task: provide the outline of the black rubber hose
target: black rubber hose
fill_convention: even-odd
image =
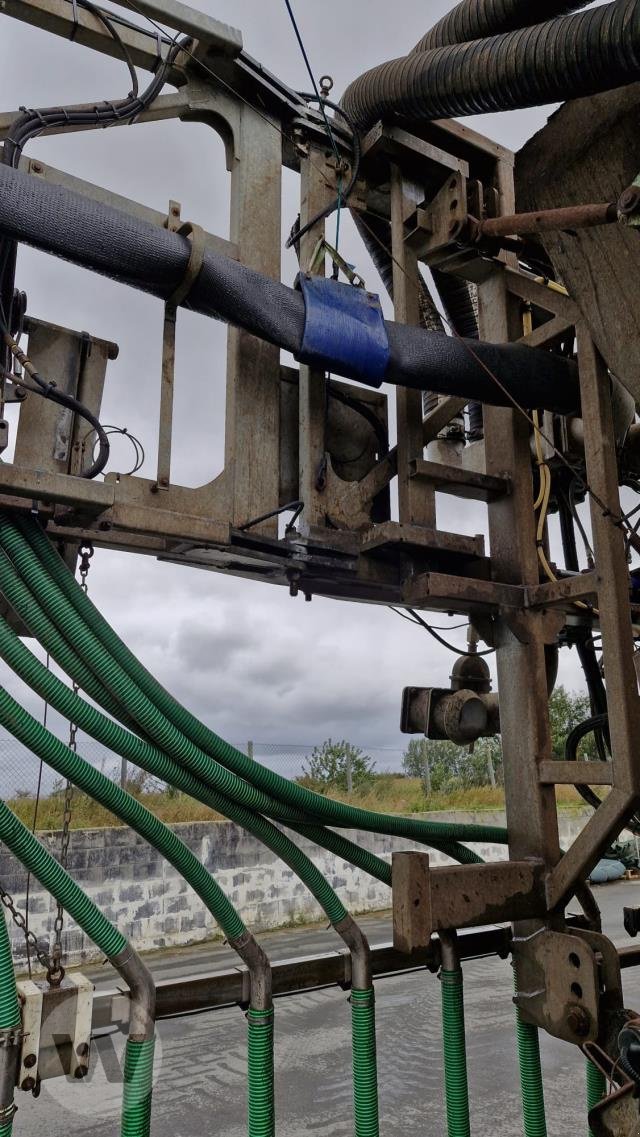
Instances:
[[[0,233],[167,300],[184,278],[192,249],[188,238],[61,187],[0,164]],[[512,398],[522,405],[543,407],[564,413],[575,409],[579,401],[576,364],[551,353],[516,344],[500,345],[459,339],[385,321],[391,354],[384,381],[420,389],[426,388],[495,405],[509,405]],[[203,264],[185,305],[193,310],[228,322],[297,355],[302,344],[305,310],[301,293],[211,250],[205,251]],[[352,379],[349,368],[333,371]]]
[[[640,77],[640,0],[618,0],[611,4],[497,36],[420,52],[392,61],[366,72],[348,87],[341,102],[360,130],[365,130],[381,118],[396,115],[412,119],[445,118],[536,106],[594,94],[634,82]]]
[[[528,0],[477,0],[462,0],[425,35],[414,50],[424,51],[451,44],[461,43],[496,35],[547,21],[585,7],[588,0],[576,0],[570,3],[553,0],[538,0],[534,3]]]

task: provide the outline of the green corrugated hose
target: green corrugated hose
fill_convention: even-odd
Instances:
[[[187,771],[150,743],[129,732],[76,695],[30,652],[4,619],[0,616],[0,655],[32,689],[64,716],[110,749],[164,781],[169,782],[213,808],[243,825],[255,816]],[[347,860],[353,862],[384,883],[391,885],[391,868],[385,861],[343,837],[320,826],[300,826],[298,831]],[[261,838],[268,833],[275,837],[280,832],[260,818],[257,822]],[[0,578],[16,571],[0,553]],[[473,852],[460,844],[456,849],[461,858],[479,860]],[[29,608],[33,614],[36,604],[34,600]],[[12,594],[17,602],[17,595],[12,588]]]
[[[470,1137],[470,1127],[463,992],[463,979],[461,970],[452,971],[442,969],[440,973],[442,1004],[443,1052],[446,1108],[448,1137]]]
[[[587,1107],[588,1112],[606,1096],[607,1088],[606,1080],[604,1074],[587,1058],[586,1068]],[[589,1137],[594,1137],[592,1130],[589,1128]]]
[[[304,813],[289,806],[283,806],[233,773],[199,750],[165,720],[155,708],[138,691],[138,697],[145,710],[145,723],[162,721],[173,742],[173,755],[187,762],[190,770],[208,786],[221,791],[229,801],[229,795],[253,810],[260,810],[298,829],[296,821],[306,822]],[[63,669],[81,684],[84,665],[71,645],[45,612],[33,593],[26,586],[9,557],[0,551],[0,588],[11,605]],[[38,670],[33,657],[29,659],[14,635],[13,642],[4,634],[4,655],[11,666],[47,700],[93,735],[130,760],[169,781],[177,781],[170,773],[163,773],[150,766],[143,742],[134,735],[116,735],[113,720],[103,718],[101,734],[97,733],[95,717],[88,725],[80,714],[67,707],[63,710],[58,704],[64,696],[58,687],[57,704],[50,677]],[[333,852],[339,843],[342,856],[351,848],[351,856],[346,858],[363,867],[375,877],[389,883],[388,865],[372,854],[318,826],[305,834]],[[435,846],[465,864],[482,860],[460,843],[434,841]],[[134,684],[122,670],[112,663],[111,670],[118,677],[118,689],[125,700]],[[109,710],[113,703],[111,695],[109,705],[100,696],[102,685],[92,672],[91,695]],[[234,820],[234,815],[222,800],[207,802]],[[139,756],[131,752],[131,746],[137,744],[141,750]],[[111,738],[104,738],[104,729],[110,730]],[[122,751],[123,739],[129,750]],[[176,763],[174,769],[185,768]]]
[[[254,1091],[249,1093],[248,1104],[249,1132],[256,1137],[271,1137],[275,1130],[273,1094],[268,1092],[268,1085],[273,1083],[274,1056],[274,1021],[273,1010],[259,1010],[250,1009],[247,1014],[248,1024],[248,1063],[249,1079]]]
[[[373,986],[365,990],[352,989],[351,994],[353,1050],[353,1078],[355,1137],[377,1137],[379,1130],[377,1087],[377,1070],[375,1016],[375,996]]]
[[[124,1068],[123,1102],[122,1109],[121,1137],[137,1137],[150,1133],[155,1039],[140,1042],[129,1039],[126,1044]]]
[[[184,877],[204,903],[221,927],[228,939],[233,940],[245,935],[247,930],[241,918],[211,875],[177,835],[136,800],[67,747],[17,704],[4,689],[0,686],[0,724],[40,758],[129,825],[159,851]],[[267,1083],[262,1075],[258,1084],[251,1081],[252,1070],[250,1066],[249,1094],[262,1099],[270,1097],[273,1111],[274,1089],[273,1078]],[[260,1127],[249,1131],[249,1137],[273,1137],[274,1129],[267,1131]],[[127,1114],[134,1118],[139,1117],[139,1110],[133,1107],[131,1095]],[[137,1074],[130,1092],[134,1098],[139,1080]],[[126,1128],[122,1133],[137,1132],[141,1130]],[[138,1055],[138,1050],[133,1049],[132,1055]],[[273,1060],[270,1067],[273,1076]],[[137,1056],[135,1062],[143,1061]]]
[[[0,1031],[11,1031],[21,1026],[21,1014],[17,991],[10,939],[4,914],[0,911]],[[0,1137],[11,1137],[13,1126],[13,1117],[14,1111],[13,1096],[12,1091],[10,1100],[0,1102],[5,1120],[0,1123]],[[15,1047],[7,1047],[4,1055],[8,1059],[11,1052],[15,1052]]]
[[[35,719],[0,686],[0,724],[28,749],[139,833],[174,866],[194,889],[229,938],[237,938],[247,932],[244,923],[215,880],[177,835],[139,802],[69,748]]]
[[[204,798],[191,775],[185,770],[185,777],[192,780],[188,785],[177,773],[184,769],[150,744],[127,732],[86,704],[73,698],[71,692],[32,656],[3,620],[0,626],[0,652],[18,674],[63,714],[118,753],[163,779],[171,782],[242,824],[247,814],[239,814],[227,795],[233,793],[234,798],[250,802],[253,809],[269,809],[273,801],[182,739],[190,750],[190,763],[206,781],[206,787],[223,787],[224,797],[210,793]],[[0,553],[0,587],[11,604],[65,670],[75,678],[78,670],[74,665],[74,651],[52,623],[4,553]],[[390,868],[385,862],[346,839],[319,826],[304,828],[305,835],[356,864],[385,883],[390,883]],[[436,845],[463,863],[478,862],[481,858],[461,844],[437,842]],[[121,672],[121,690],[127,690],[130,682]],[[287,823],[300,832],[304,832],[287,817]],[[286,807],[284,813],[305,816]],[[263,833],[279,834],[262,826]],[[278,835],[279,847],[283,842]]]
[[[347,918],[347,912],[341,902],[322,875],[301,850],[265,819],[241,810],[233,805],[233,813],[248,828],[259,832],[259,836],[275,849],[277,853],[294,869],[311,889],[333,923],[338,924]],[[131,694],[133,683],[121,680],[114,665],[113,670],[117,677],[114,686],[119,698],[122,698],[128,707],[132,705],[126,701],[126,696]],[[368,1087],[368,1115],[377,1115],[377,1105],[376,1101],[377,1087],[375,1083]],[[154,708],[144,708],[146,712],[146,723],[151,734],[157,730],[157,720],[161,718],[158,713],[154,716],[148,712]],[[358,1099],[364,1099],[366,1095],[365,1087],[358,1085]],[[174,742],[175,731],[165,732],[165,737]],[[144,705],[143,700],[139,699],[140,704]]]
[[[516,1028],[522,1101],[524,1131],[525,1137],[546,1137],[547,1133],[543,1083],[541,1069],[538,1027],[522,1020],[520,1011],[516,1009]]]
[[[210,876],[175,836],[139,803],[72,752],[28,714],[0,686],[0,723],[34,752],[133,827],[166,855],[192,884],[212,910],[209,890],[218,888]],[[29,652],[4,622],[0,620],[0,653],[4,654],[10,646],[13,660],[21,656],[31,665],[24,675],[38,674],[45,683],[43,690],[55,707],[82,725],[82,721],[100,721],[107,732],[101,738],[108,743],[112,741],[109,732],[130,739],[154,754],[156,761],[149,763],[157,774],[167,781],[167,775],[175,776],[181,786],[220,807],[213,793],[159,752],[131,736],[115,723],[111,723],[67,688]],[[340,923],[347,915],[346,909],[317,869],[295,845],[265,819],[231,803],[221,803],[245,825],[249,825],[281,856],[285,856],[287,861],[308,885],[334,923]],[[261,1080],[254,1082],[257,1066],[250,1063],[249,1101],[258,1103],[250,1112],[250,1118],[264,1118],[264,1103],[269,1095],[269,1085]],[[375,1077],[370,1090],[369,1113],[377,1114]],[[240,935],[244,925],[234,929],[226,919],[223,925],[227,935]],[[256,1128],[249,1128],[250,1137],[261,1137],[264,1131],[262,1120]],[[222,922],[219,909],[213,914]],[[271,1113],[274,1095],[271,1085]],[[364,1091],[360,1088],[358,1096],[363,1099]]]
[[[499,827],[437,823],[373,813],[326,798],[280,776],[251,760],[224,741],[175,701],[135,658],[83,592],[36,522],[21,519],[21,531],[4,515],[0,520],[0,539],[19,569],[64,633],[71,632],[68,608],[63,612],[59,597],[62,593],[115,660],[163,714],[196,745],[258,788],[311,815],[308,820],[323,820],[330,824],[404,836],[429,845],[433,839],[441,842],[462,840],[506,843],[506,831]],[[96,645],[77,645],[82,654],[87,646],[91,657]],[[28,554],[29,548],[37,553],[40,563],[36,563]],[[59,587],[51,590],[52,581]]]
[[[0,799],[0,839],[58,901],[107,957],[112,958],[125,951],[128,945],[126,939],[106,918],[91,900],[4,803]],[[149,1047],[146,1060],[136,1060],[137,1054],[128,1068],[135,1082],[131,1096],[127,1078],[127,1066],[125,1062],[125,1078],[123,1090],[122,1137],[149,1137],[150,1103],[152,1088],[152,1062],[148,1061]]]

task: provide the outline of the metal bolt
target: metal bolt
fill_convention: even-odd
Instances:
[[[74,1071],[74,1077],[79,1080],[87,1076],[88,1072],[88,1067],[84,1066],[78,1066]]]
[[[24,1059],[24,1067],[31,1068],[36,1065],[37,1061],[37,1056],[34,1054],[28,1054]]]
[[[33,162],[31,167],[34,173],[40,173],[43,171],[43,167],[41,163],[37,162]]]
[[[33,1090],[36,1085],[36,1079],[29,1076],[22,1081],[21,1086],[22,1091],[29,1091]]]
[[[572,1032],[579,1037],[586,1037],[589,1033],[591,1026],[591,1017],[584,1007],[580,1006],[574,1006],[570,1011],[567,1017],[567,1024]]]
[[[621,195],[618,202],[618,211],[624,215],[628,215],[634,212],[640,205],[640,187],[630,186]]]
[[[89,1053],[90,1048],[88,1042],[84,1042],[77,1045],[76,1052],[79,1057],[86,1057]]]

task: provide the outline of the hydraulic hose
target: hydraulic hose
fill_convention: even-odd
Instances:
[[[0,724],[33,753],[136,831],[165,857],[176,868],[195,891],[224,932],[228,942],[247,966],[251,977],[251,1008],[261,1015],[272,1011],[270,967],[268,959],[215,880],[177,835],[135,799],[66,746],[23,709],[4,689],[0,686]],[[270,1062],[263,1061],[260,1083],[250,1076],[248,1089],[250,1103],[255,1095],[261,1100],[270,1100],[272,1116],[274,1096],[273,1057],[271,1053]],[[147,1051],[141,1051],[132,1059],[132,1095],[137,1086],[146,1061],[150,1059]],[[249,1126],[249,1137],[274,1137],[275,1123],[269,1131],[260,1126],[254,1129]]]
[[[0,165],[0,235],[21,241],[166,300],[184,279],[191,253],[189,238],[7,166]],[[385,325],[391,352],[384,380],[405,386],[467,397],[495,405],[511,405],[509,395],[524,405],[534,405],[564,413],[577,409],[579,399],[576,364],[552,353],[515,344],[495,344],[461,340],[389,321]],[[207,248],[201,269],[185,303],[188,308],[227,322],[297,355],[304,337],[305,307],[301,293]],[[338,372],[348,378],[355,377],[347,367]],[[495,381],[494,374],[509,396]]]
[[[196,777],[151,743],[128,731],[77,696],[30,652],[4,620],[0,619],[0,655],[35,692],[68,719],[116,753],[252,831],[279,856],[282,848],[282,834],[253,810],[265,810],[286,822],[289,827],[361,868],[387,885],[391,885],[391,870],[387,863],[343,836],[321,826],[308,824],[302,812],[279,806],[277,802],[220,767],[214,760],[202,754],[203,778]],[[0,589],[63,669],[72,674],[74,654],[63,637],[54,638],[48,631],[54,627],[19,577],[9,559],[0,553]],[[479,863],[482,859],[462,844],[442,841],[433,845],[462,863]],[[238,803],[237,796],[250,804],[250,810]],[[216,788],[222,784],[227,793]]]
[[[377,1087],[377,1069],[375,1019],[375,997],[373,985],[364,990],[352,990],[350,996],[352,1016],[354,1106],[355,1130],[355,1137],[375,1137],[379,1131]]]
[[[442,967],[439,975],[441,984],[444,1079],[448,1137],[470,1137],[470,1124],[464,1010],[463,979],[454,934],[441,932],[440,937],[442,953]]]
[[[4,914],[0,914],[0,1137],[11,1137],[16,1109],[14,1103],[14,1090],[19,1064],[21,1038],[21,1014],[17,991],[10,940]]]
[[[539,1035],[537,1026],[526,1022],[522,1019],[519,1009],[516,1009],[516,1029],[523,1114],[524,1137],[547,1137],[545,1106],[540,1057]]]
[[[438,823],[374,813],[326,798],[280,776],[251,760],[224,741],[175,701],[137,660],[84,593],[41,529],[34,521],[23,519],[19,532],[4,514],[0,519],[0,544],[14,561],[18,570],[51,617],[67,632],[72,632],[77,649],[96,651],[96,639],[100,640],[107,652],[133,680],[162,714],[198,747],[257,788],[308,814],[309,820],[320,821],[343,828],[357,828],[404,837],[424,843],[469,840],[506,843],[507,831],[499,827]],[[30,554],[30,549],[37,554],[38,562]]]
[[[607,1084],[604,1074],[595,1065],[590,1059],[587,1059],[586,1070],[587,1108],[589,1113],[606,1095],[607,1091]],[[590,1127],[589,1129],[589,1137],[595,1137]]]
[[[3,637],[5,657],[22,676],[60,709],[64,705],[72,719],[86,724],[86,729],[119,753],[160,777],[175,784],[231,818],[244,825],[238,801],[253,810],[263,810],[295,829],[297,822],[308,824],[308,819],[302,811],[279,805],[271,798],[226,769],[192,745],[187,746],[188,769],[196,773],[195,778],[160,750],[149,747],[135,735],[116,730],[116,724],[111,720],[100,721],[86,704],[70,712],[68,690],[61,684],[52,684],[45,668],[38,671],[38,662],[21,648],[5,627]],[[71,649],[62,636],[55,638],[48,633],[52,623],[42,611],[36,599],[17,575],[12,564],[5,555],[0,554],[0,588],[13,607],[63,669],[73,673]],[[347,857],[386,883],[387,866],[365,850],[361,850],[346,839],[315,825],[312,833],[307,827],[306,835],[336,852],[340,845],[339,855],[352,854]],[[474,853],[456,842],[437,837],[430,839],[432,845],[465,864],[479,860]],[[252,813],[242,815],[248,817],[250,825]],[[262,839],[269,845],[268,835]],[[185,785],[184,777],[192,781]],[[179,753],[184,757],[182,745]]]
[[[446,118],[529,107],[594,94],[634,82],[640,75],[640,0],[617,0],[610,4],[503,34],[423,50],[367,71],[347,88],[341,103],[360,130],[366,130],[379,119],[393,115],[411,119]]]
[[[132,999],[129,1036],[126,1049],[121,1126],[121,1137],[149,1137],[152,1087],[155,990],[149,972],[127,940],[105,917],[92,901],[4,803],[0,799],[0,838],[16,857],[64,907],[75,921],[103,952],[130,987]]]
[[[316,867],[297,846],[265,819],[228,801],[221,801],[190,775],[183,776],[183,771],[157,751],[150,766],[155,772],[218,808],[222,806],[225,813],[254,833],[291,867],[313,893],[351,953],[354,989],[358,989],[358,975],[364,971],[364,979],[360,979],[361,988],[367,989],[370,977],[368,944],[336,894]],[[18,714],[20,708],[0,688],[0,719],[14,734],[67,776],[71,776],[66,748],[51,735],[47,741],[40,725],[28,716]],[[119,796],[117,810],[111,784],[104,785],[101,775],[90,767],[80,772],[76,766],[73,771],[73,779],[90,793],[135,827],[140,827],[145,818]],[[71,694],[74,708],[82,710],[76,721],[91,719],[109,724],[98,712],[91,716],[91,708]],[[368,1102],[368,1112],[377,1113],[377,1104],[372,1102],[370,1091],[363,1091],[358,1080],[354,1088],[360,1100],[364,1097]],[[256,1021],[251,1035],[266,1039],[271,1036],[265,1028],[270,1016],[262,1016],[259,1021],[265,1029],[260,1030]],[[264,1120],[264,1109],[259,1107],[256,1115],[261,1119],[255,1134],[251,1131],[251,1137],[259,1137]],[[61,705],[58,684],[48,683],[48,690],[52,689],[57,705]],[[5,624],[2,637],[4,654],[11,637]],[[126,733],[112,723],[112,733],[119,733],[121,743]],[[143,741],[139,740],[141,749],[152,750]],[[152,830],[146,819],[144,836]],[[254,1073],[257,1067],[254,1062],[249,1067]],[[257,1088],[258,1100],[265,1101]],[[6,715],[5,702],[12,713]],[[262,1006],[255,1010],[269,1009]],[[153,815],[148,815],[154,823]]]

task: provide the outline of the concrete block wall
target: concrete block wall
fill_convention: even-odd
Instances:
[[[67,864],[71,875],[139,950],[163,949],[200,942],[218,933],[218,927],[199,899],[173,867],[134,832],[127,828],[72,830]],[[324,913],[293,872],[261,843],[232,822],[177,823],[172,828],[213,875],[250,928],[256,932],[292,923],[321,919]],[[352,913],[380,910],[390,907],[390,888],[314,845],[295,836]],[[49,942],[57,909],[54,900],[32,879],[30,889],[30,928]],[[13,895],[20,910],[24,912],[27,880],[25,870],[0,843],[0,884]],[[101,954],[67,915],[62,943],[70,965],[99,959]],[[398,838],[352,831],[346,835],[384,859],[390,860],[392,851],[417,847],[414,843]],[[421,819],[496,825],[505,825],[504,813],[482,813],[420,814]],[[561,817],[561,841],[569,845],[585,823],[586,816]],[[19,969],[27,966],[24,935],[10,922],[14,959]],[[474,845],[475,850],[488,861],[506,858],[504,846]],[[55,856],[59,855],[60,833],[43,833],[39,838]],[[447,858],[433,851],[432,864],[446,863]]]

